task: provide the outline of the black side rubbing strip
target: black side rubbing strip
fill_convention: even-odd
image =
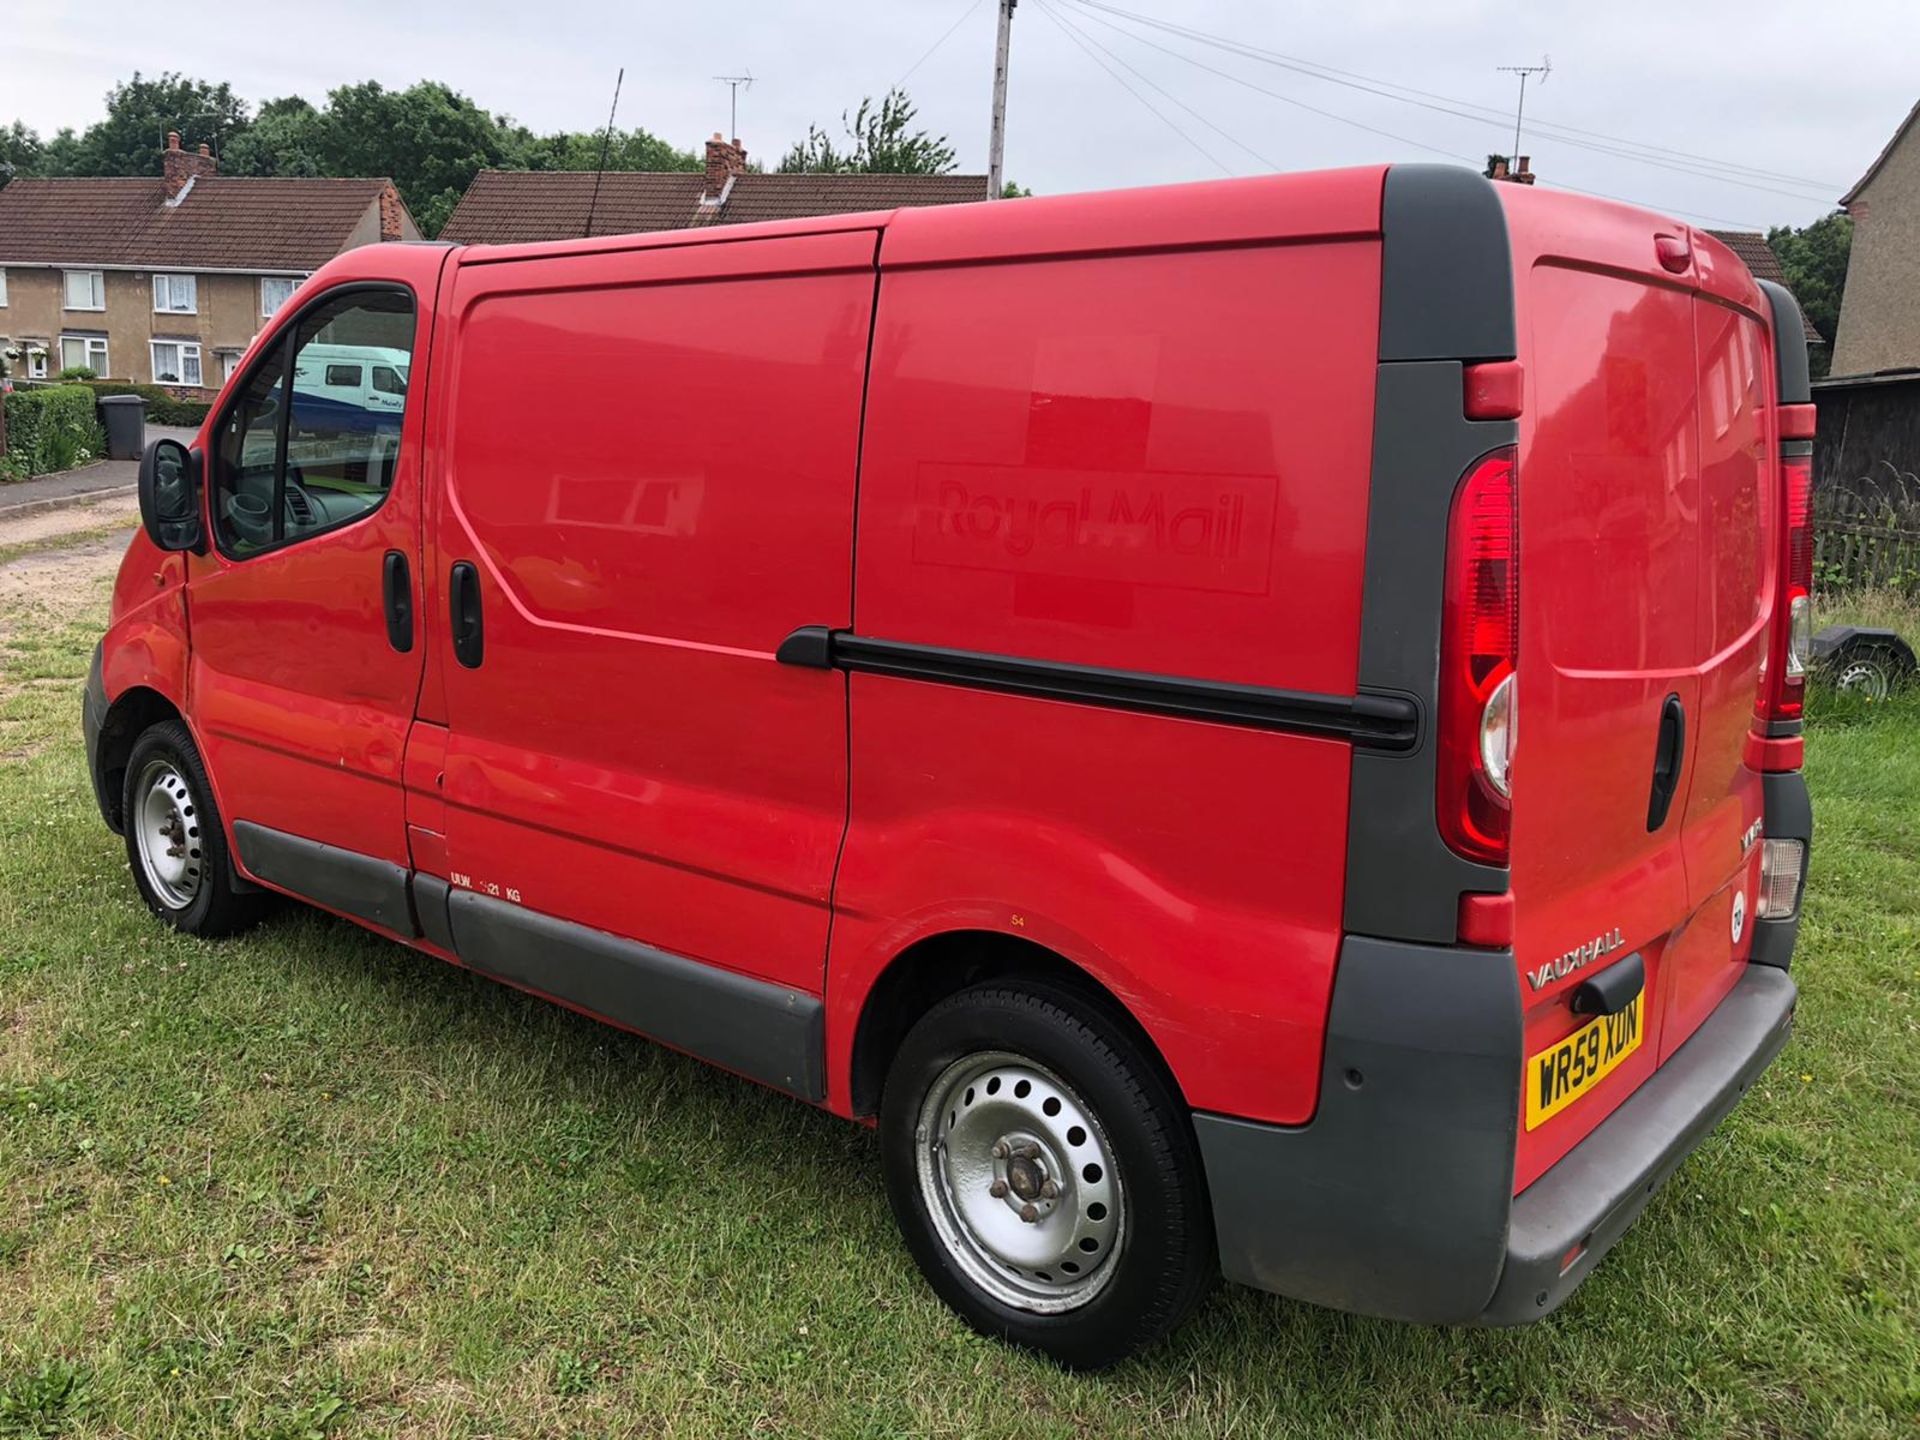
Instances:
[[[455,951],[466,964],[495,978],[577,1005],[601,1017],[807,1101],[824,1100],[824,1007],[819,997],[704,964],[463,889],[453,889],[447,899]]]
[[[435,876],[414,871],[410,881],[413,904],[419,935],[449,953],[455,950],[451,928],[448,901],[450,887],[446,881]]]
[[[419,933],[409,901],[406,869],[387,861],[245,821],[235,821],[234,833],[240,861],[251,874],[270,884],[344,914],[351,915],[409,938]]]
[[[805,626],[788,637],[776,654],[783,663],[811,665],[1254,728],[1328,736],[1385,751],[1405,751],[1419,743],[1418,707],[1403,697],[1382,695],[1338,696],[1048,661],[872,638]]]

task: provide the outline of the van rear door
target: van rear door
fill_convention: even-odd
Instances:
[[[1663,961],[1668,938],[1691,909],[1681,834],[1688,752],[1674,744],[1699,708],[1696,643],[1700,553],[1700,497],[1692,300],[1686,291],[1544,260],[1517,277],[1531,391],[1519,458],[1521,624],[1512,843],[1515,936],[1529,1057],[1589,1023],[1570,1010],[1567,993],[1607,965],[1638,951],[1648,976],[1629,1052],[1578,1098],[1529,1096],[1519,1147],[1517,1183],[1523,1188],[1645,1079],[1657,1062]],[[1664,738],[1678,761],[1655,798],[1656,764]]]
[[[1757,319],[1705,295],[1694,298],[1700,462],[1699,692],[1689,743],[1693,759],[1682,829],[1693,922],[1668,953],[1660,1041],[1662,1060],[1688,1038],[1736,982],[1749,954],[1763,806],[1760,776],[1750,763],[1750,742],[1769,627],[1777,546],[1766,543],[1777,532],[1779,499],[1771,482],[1768,394],[1771,362],[1766,333]]]
[[[1749,949],[1759,776],[1749,767],[1751,736],[1772,592],[1777,502],[1767,482],[1769,386],[1765,330],[1737,303],[1758,290],[1730,255],[1690,258],[1671,274],[1659,261],[1656,234],[1712,244],[1630,209],[1544,197],[1509,199],[1530,398],[1519,457],[1522,610],[1511,875],[1528,1056],[1540,1055],[1595,1021],[1569,1003],[1582,982],[1637,954],[1646,976],[1641,1001],[1584,1059],[1576,1053],[1561,1080],[1597,1070],[1597,1079],[1534,1096],[1542,1072],[1530,1062],[1515,1187],[1523,1188],[1601,1122],[1698,1026],[1736,980]],[[1551,198],[1556,224],[1534,226]]]

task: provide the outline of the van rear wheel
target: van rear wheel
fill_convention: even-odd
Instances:
[[[129,863],[139,892],[152,912],[165,923],[188,934],[211,937],[234,933],[254,923],[263,914],[267,898],[258,892],[241,892],[229,860],[224,832],[202,761],[185,726],[171,719],[151,726],[136,739],[125,772],[121,814]]]
[[[995,982],[958,993],[932,1008],[905,1038],[886,1079],[880,1125],[889,1196],[909,1249],[936,1292],[980,1332],[1036,1349],[1073,1368],[1100,1368],[1123,1359],[1174,1329],[1206,1291],[1217,1266],[1200,1162],[1184,1108],[1148,1055],[1105,1008],[1044,983]]]

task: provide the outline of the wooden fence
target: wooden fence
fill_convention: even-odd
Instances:
[[[1891,473],[1878,477],[1864,477],[1845,487],[1821,486],[1814,495],[1815,585],[1826,590],[1884,587],[1920,595],[1920,484],[1913,475]]]

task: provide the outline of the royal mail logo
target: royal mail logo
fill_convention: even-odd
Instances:
[[[914,556],[924,563],[1254,594],[1266,593],[1272,548],[1274,477],[1155,473],[1124,474],[1020,467],[929,466],[920,469]]]

